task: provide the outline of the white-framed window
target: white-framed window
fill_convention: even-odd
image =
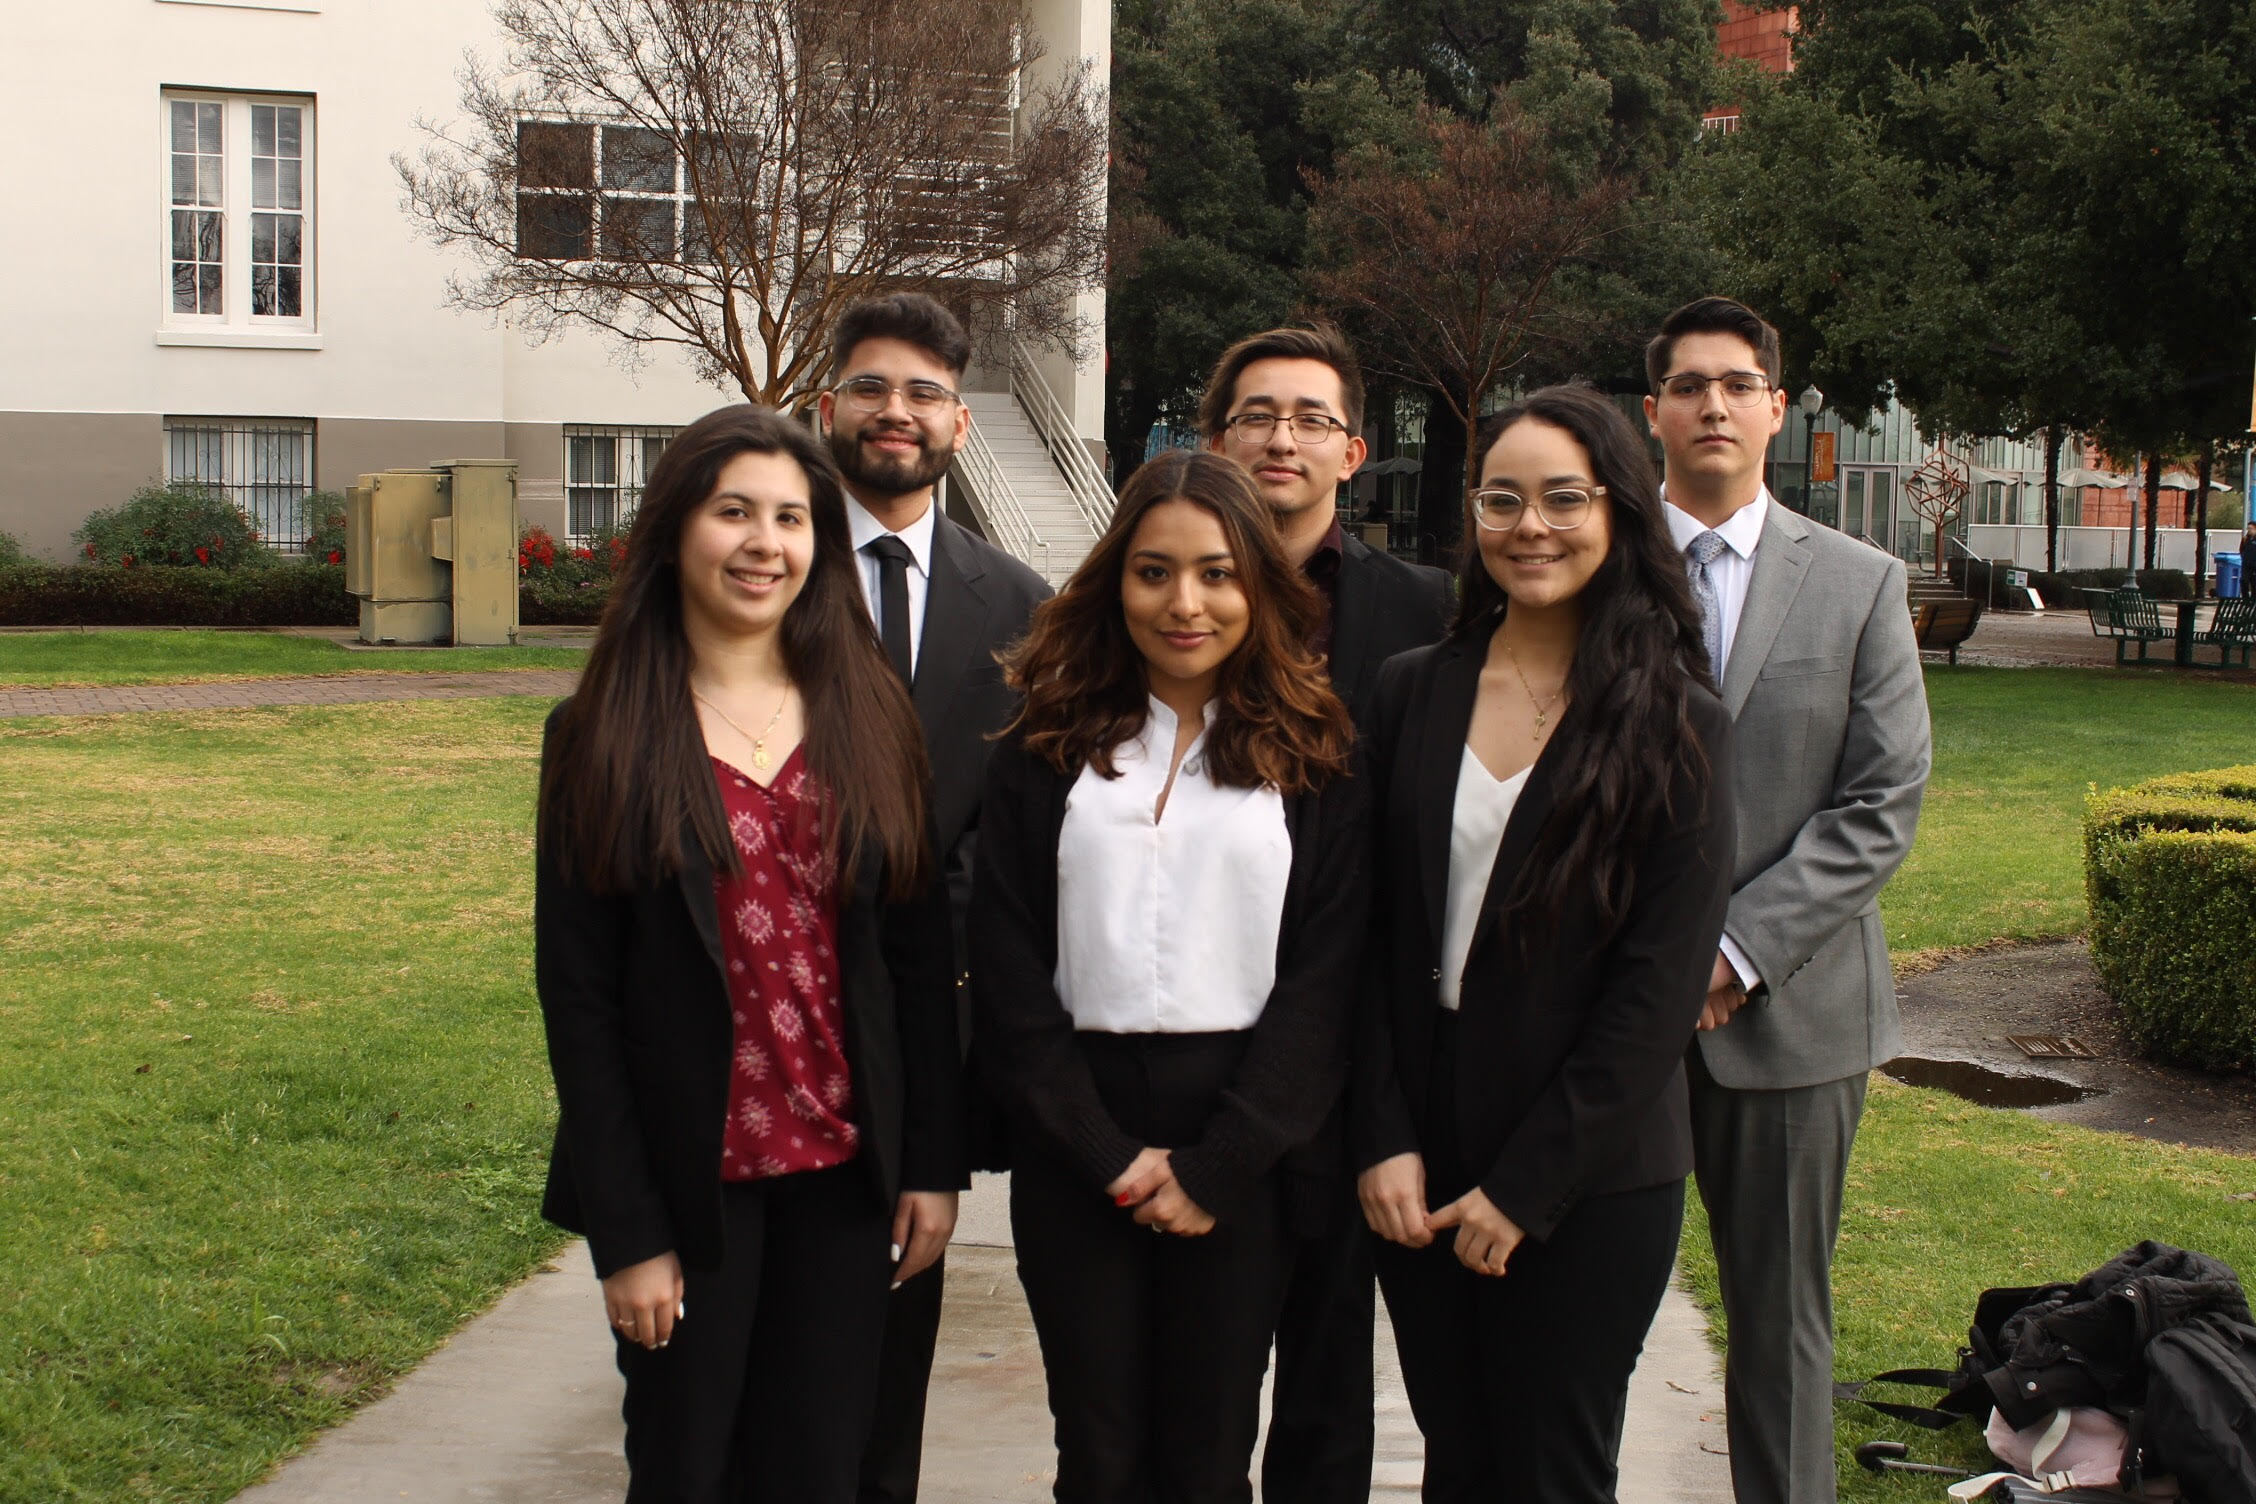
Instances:
[[[624,528],[631,523],[650,475],[667,443],[682,430],[677,427],[632,427],[569,425],[564,428],[568,543],[583,544],[599,530]]]
[[[281,550],[301,549],[308,533],[302,500],[313,487],[315,426],[313,420],[184,416],[166,417],[166,482],[199,482],[219,488],[247,515],[264,543]]]
[[[171,89],[163,91],[160,129],[165,163],[165,228],[164,324],[175,329],[306,332],[314,327],[313,226],[313,103],[308,97],[247,95]]]
[[[533,260],[600,260],[669,263],[681,258],[686,232],[694,252],[699,237],[687,204],[680,157],[666,133],[644,127],[524,120],[518,125],[518,255]]]

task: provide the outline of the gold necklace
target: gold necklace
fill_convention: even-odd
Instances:
[[[752,762],[755,770],[765,772],[770,768],[771,760],[766,748],[766,737],[774,731],[791,696],[791,685],[787,683],[776,710],[759,736],[754,737],[717,705],[692,686],[693,696],[711,710],[733,729],[752,742]]]
[[[1498,640],[1536,711],[1532,740],[1539,743],[1543,740],[1550,710],[1556,705],[1566,688],[1565,679],[1547,701],[1539,699],[1509,644],[1499,632]]]

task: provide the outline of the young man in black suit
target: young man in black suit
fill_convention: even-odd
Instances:
[[[971,346],[961,322],[929,296],[902,293],[868,300],[847,310],[836,330],[832,388],[820,397],[820,417],[846,481],[849,524],[871,613],[889,657],[910,687],[930,758],[938,859],[948,884],[955,937],[954,976],[964,977],[963,926],[990,736],[1009,720],[1016,699],[1002,682],[996,652],[1023,634],[1035,606],[1052,592],[1027,565],[940,514],[934,489],[968,436],[970,417],[959,393]],[[917,1495],[926,1394],[941,1311],[943,1278],[910,1280],[891,1296],[875,1424],[862,1462],[861,1504],[909,1504]],[[959,1025],[969,1022],[959,986]]]
[[[1290,556],[1301,566],[1331,609],[1311,646],[1328,660],[1331,682],[1361,727],[1384,659],[1441,638],[1454,602],[1448,576],[1441,570],[1404,563],[1345,532],[1337,518],[1337,494],[1368,453],[1361,431],[1365,396],[1358,361],[1336,328],[1273,329],[1241,340],[1223,353],[1206,388],[1199,423],[1209,448],[1246,466],[1277,518]],[[1297,1160],[1329,1181],[1319,1199],[1331,1210],[1320,1226],[1303,1227],[1276,1339],[1277,1373],[1261,1486],[1269,1504],[1365,1504],[1374,1452],[1373,1395],[1374,1279],[1370,1249],[1336,1112],[1315,1144]]]

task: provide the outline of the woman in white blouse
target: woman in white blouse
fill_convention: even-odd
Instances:
[[[1107,532],[1006,664],[1026,703],[990,763],[970,921],[979,1066],[1014,1119],[1012,1217],[1019,1267],[1044,1355],[1057,1436],[1059,1501],[1243,1500],[1258,1424],[1258,1395],[1287,1269],[1291,1218],[1285,1162],[1321,1125],[1343,1081],[1346,1031],[1367,913],[1367,836],[1361,783],[1348,776],[1351,723],[1304,644],[1320,601],[1285,555],[1267,510],[1240,467],[1211,454],[1176,452],[1148,462],[1123,489]]]
[[[1729,893],[1733,841],[1728,718],[1708,682],[1699,613],[1666,524],[1645,445],[1611,401],[1586,386],[1532,392],[1483,425],[1457,624],[1441,643],[1390,659],[1380,673],[1366,747],[1378,820],[1378,929],[1349,1106],[1351,1146],[1410,1400],[1427,1445],[1423,1497],[1430,1504],[1522,1499],[1568,1504],[1611,1502],[1628,1379],[1672,1266],[1692,1156],[1683,1058],[1701,1013]]]

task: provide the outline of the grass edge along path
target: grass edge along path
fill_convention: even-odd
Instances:
[[[530,975],[531,820],[536,748],[547,699],[513,698],[0,722],[0,968],[0,1070],[11,1085],[0,1104],[0,1496],[9,1502],[224,1501],[403,1373],[552,1254],[564,1239],[536,1215],[554,1109]]]
[[[0,632],[0,689],[107,687],[229,682],[275,677],[355,675],[373,673],[459,673],[514,669],[576,669],[586,664],[586,649],[575,647],[414,648],[352,649],[330,638],[277,631],[121,630],[96,632]]]

